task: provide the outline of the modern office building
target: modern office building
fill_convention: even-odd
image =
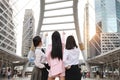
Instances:
[[[20,64],[18,63],[23,64],[28,60],[26,59],[25,59],[16,55],[16,40],[15,25],[13,19],[13,13],[12,6],[10,4],[9,0],[0,0],[0,80],[2,76],[6,75],[5,71],[6,73],[8,68],[8,67],[12,69],[10,70],[13,70],[15,66],[19,65]],[[2,72],[4,73],[1,73]]]
[[[120,76],[117,74],[120,73],[119,67],[120,61],[120,54],[119,56],[120,50],[120,8],[119,10],[120,6],[120,1],[118,0],[95,0],[95,16],[96,26],[97,24],[96,29],[97,30],[95,31],[100,32],[99,35],[99,43],[97,38],[96,40],[96,35],[95,35],[92,40],[92,43],[93,41],[95,46],[90,47],[92,51],[91,50],[90,54],[94,54],[95,55],[91,55],[93,56],[86,61],[93,67],[90,68],[100,71],[100,73],[104,73],[108,74],[105,76],[114,80],[118,80],[117,79],[116,77]],[[100,55],[96,55],[98,50],[100,50]],[[115,75],[115,77],[110,77],[110,75]],[[97,42],[98,44],[95,43]],[[99,44],[99,48],[98,46]]]
[[[25,11],[23,24],[23,28],[22,41],[22,55],[23,57],[27,57],[29,51],[32,44],[32,39],[34,34],[35,22],[33,13],[32,9],[26,9]]]
[[[15,34],[15,30],[14,32],[15,25],[14,25],[12,16],[13,12],[10,3],[9,5],[9,0],[1,0],[0,3],[0,50],[2,50],[12,54],[15,54],[16,52],[16,45]]]
[[[95,8],[96,20],[96,24],[100,22],[102,23],[102,31],[106,33],[107,32],[120,32],[120,8],[119,10],[120,5],[120,1],[118,0],[95,0]]]
[[[96,26],[96,33],[95,34],[89,42],[90,49],[89,47],[90,53],[90,57],[92,58],[93,57],[101,54],[101,35],[100,34],[102,33],[101,29],[102,25],[101,27],[101,22],[99,22]]]
[[[101,36],[101,53],[104,53],[114,49],[120,47],[120,33],[102,33]]]
[[[95,15],[96,25],[97,26],[96,29],[97,32],[97,27],[99,27],[99,29],[101,32],[99,35],[101,47],[102,54],[103,53],[110,50],[107,49],[106,48],[108,48],[111,46],[108,46],[104,40],[112,40],[111,43],[116,46],[113,42],[113,39],[112,38],[116,36],[117,37],[120,32],[120,8],[119,10],[120,5],[120,1],[116,0],[108,0],[110,1],[104,0],[95,0]],[[119,39],[115,38],[114,41],[118,40]],[[106,49],[107,50],[103,50],[104,48]],[[103,49],[103,45],[104,47]],[[112,36],[113,35],[115,36]]]

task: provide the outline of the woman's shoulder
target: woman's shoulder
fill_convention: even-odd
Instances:
[[[73,50],[74,51],[79,52],[80,50],[80,49],[75,47]]]
[[[35,53],[37,51],[41,51],[41,48],[37,47],[35,50]]]
[[[66,49],[64,50],[69,51],[78,50],[79,52],[79,48],[74,47],[73,49]]]
[[[35,54],[39,53],[43,53],[41,49],[43,48],[36,48],[35,50]]]
[[[72,52],[79,52],[80,51],[79,48],[75,48],[73,49],[68,49],[70,50],[66,49],[63,51],[67,53]]]
[[[79,51],[80,49],[77,47],[74,48],[74,49]]]
[[[64,52],[66,55],[70,53],[69,52],[72,50],[64,49]]]

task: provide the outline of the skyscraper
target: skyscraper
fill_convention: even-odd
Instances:
[[[120,1],[118,0],[95,0],[95,8],[96,20],[96,24],[99,28],[101,31],[101,35],[99,36],[101,45],[101,49],[102,53],[109,51],[108,48],[112,47],[110,46],[106,46],[109,44],[102,44],[107,42],[104,42],[109,40],[111,43],[111,45],[115,45],[115,46],[117,45],[113,44],[112,38],[108,38],[111,37],[119,36],[118,35],[120,32],[120,8],[119,10],[120,6]],[[114,41],[116,41],[119,39],[115,38]],[[105,47],[107,48],[105,52],[104,48]],[[101,25],[98,24],[101,23]],[[110,50],[112,50],[111,48]],[[97,27],[96,28],[97,30]]]
[[[25,12],[23,24],[23,28],[22,41],[22,55],[23,57],[27,57],[27,55],[29,51],[32,44],[32,39],[34,34],[34,30],[35,24],[34,26],[35,22],[32,9],[26,9]]]
[[[118,0],[95,0],[95,6],[96,20],[96,24],[100,22],[102,23],[102,31],[105,32],[120,32],[120,8],[119,10],[120,6],[120,1]]]
[[[101,54],[101,35],[100,35],[102,31],[101,30],[101,22],[99,22],[96,26],[96,33],[95,34],[89,42],[90,48],[90,57],[93,57]]]
[[[15,26],[13,22],[13,16],[12,18],[13,14],[13,11],[11,5],[9,4],[9,0],[1,0],[0,3],[0,52],[1,50],[6,52],[7,53],[15,54],[16,52],[16,44],[15,35],[15,31],[14,30]]]

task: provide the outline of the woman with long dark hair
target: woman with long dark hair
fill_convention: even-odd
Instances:
[[[77,45],[76,44],[74,37],[71,35],[67,37],[65,50],[64,51],[64,55],[63,59],[65,66],[66,69],[65,74],[65,80],[81,80],[80,68],[78,67],[79,61],[79,55],[80,51]]]
[[[47,59],[48,63],[50,67],[49,73],[48,80],[55,80],[56,77],[59,77],[61,79],[59,80],[64,80],[65,73],[65,69],[63,61],[63,44],[62,44],[60,35],[58,31],[55,31],[52,35],[52,45],[49,45],[46,51]]]

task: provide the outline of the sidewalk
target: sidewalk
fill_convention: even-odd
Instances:
[[[30,80],[30,77],[26,77],[22,78],[17,77],[15,78],[9,79],[12,80]],[[81,79],[84,80],[96,80],[96,79],[84,78],[86,79]],[[0,79],[1,80],[9,80],[6,78],[2,79]],[[107,79],[99,79],[102,80],[109,80]],[[55,80],[59,80],[57,77]]]
[[[29,77],[25,78],[27,77],[21,78],[17,77],[15,78],[11,78],[10,80],[30,80],[30,78]],[[3,78],[1,79],[0,77],[0,80],[8,80],[7,78]]]
[[[94,78],[84,78],[86,79],[81,79],[84,80],[97,80]],[[99,79],[102,80],[109,80],[107,79]]]

